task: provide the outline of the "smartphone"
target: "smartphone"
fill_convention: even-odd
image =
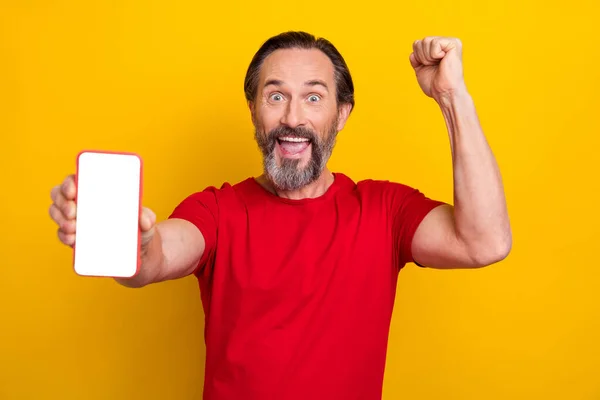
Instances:
[[[137,274],[140,264],[141,233],[139,223],[142,201],[142,159],[138,154],[97,151],[82,151],[77,155],[76,192],[76,228],[73,260],[75,272],[79,275],[101,277],[132,277]]]

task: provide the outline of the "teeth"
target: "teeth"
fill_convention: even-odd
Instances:
[[[306,138],[290,137],[282,137],[278,140],[289,142],[307,142],[310,140]]]

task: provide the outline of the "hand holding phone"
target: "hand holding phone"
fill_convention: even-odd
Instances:
[[[85,276],[132,277],[138,272],[141,262],[142,242],[147,243],[154,231],[155,215],[148,209],[141,207],[142,189],[142,162],[140,157],[134,154],[85,151],[80,153],[77,158],[77,174],[66,178],[62,184],[52,189],[51,195],[53,202],[50,208],[50,215],[58,226],[58,235],[61,242],[74,248],[74,269],[77,274]]]

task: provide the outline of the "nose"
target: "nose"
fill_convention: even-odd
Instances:
[[[305,125],[305,114],[301,102],[297,100],[289,101],[282,116],[280,123],[291,128],[296,128],[296,127]]]

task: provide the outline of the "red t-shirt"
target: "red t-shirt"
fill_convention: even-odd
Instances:
[[[206,321],[205,326],[206,360],[204,395],[205,400],[373,400],[381,398],[389,327],[394,301],[398,273],[404,264],[411,262],[411,241],[417,227],[427,213],[442,203],[428,198],[417,190],[404,185],[385,181],[366,180],[355,183],[345,175],[336,172],[334,182],[323,196],[313,199],[291,200],[277,197],[264,189],[252,177],[234,185],[224,184],[220,189],[212,187],[191,195],[178,205],[170,217],[188,220],[197,226],[205,237],[206,249],[195,273],[199,283]]]

